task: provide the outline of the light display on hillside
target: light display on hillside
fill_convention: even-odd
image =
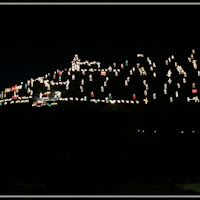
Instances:
[[[173,103],[185,102],[186,103],[199,103],[199,98],[198,96],[199,90],[197,82],[200,75],[200,71],[198,68],[198,61],[195,55],[195,50],[193,49],[184,66],[182,66],[178,63],[173,55],[163,62],[165,74],[161,79],[162,83],[157,80],[162,76],[157,70],[156,64],[148,57],[143,54],[137,54],[137,61],[134,63],[128,60],[124,60],[124,63],[118,63],[114,61],[112,64],[107,67],[102,67],[100,61],[87,61],[81,62],[77,54],[75,56],[71,63],[71,66],[62,70],[58,69],[52,73],[48,73],[43,76],[35,78],[31,78],[25,82],[20,84],[16,84],[7,88],[0,92],[0,105],[4,105],[18,103],[27,103],[31,102],[32,106],[35,107],[58,105],[60,101],[66,101],[85,102],[111,104],[142,104],[149,105],[154,102]],[[159,85],[163,87],[160,89]],[[191,88],[189,92],[188,88]]]

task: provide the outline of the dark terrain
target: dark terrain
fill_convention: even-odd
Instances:
[[[179,106],[172,105],[161,108],[149,105],[137,106],[123,106],[113,109],[111,105],[99,104],[101,105],[83,103],[78,105],[73,103],[62,103],[55,107],[31,108],[31,105],[9,105],[1,108],[1,186],[1,194],[191,194],[178,188],[174,185],[190,182],[198,182],[200,177],[199,170],[199,153],[200,131],[198,127],[198,118],[192,117],[199,109],[196,105],[183,108]],[[180,132],[184,129],[184,135]],[[140,132],[144,129],[144,133]],[[157,130],[156,134],[153,130]]]

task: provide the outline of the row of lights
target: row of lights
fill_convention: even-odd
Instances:
[[[146,131],[143,129],[138,129],[137,132],[140,133],[144,133]],[[182,134],[184,134],[186,132],[182,130],[182,131],[179,132]],[[157,133],[157,130],[153,130],[153,133]],[[197,132],[193,130],[194,131],[190,131],[193,133]],[[147,130],[147,132],[148,132],[148,131]]]
[[[90,102],[94,102],[97,103],[95,102],[109,103],[113,104],[118,103],[124,103],[139,104],[139,102],[137,99],[136,101],[130,100],[110,100],[109,97],[105,97],[105,99],[90,99]],[[57,99],[60,101],[87,101],[87,96],[84,96],[84,98],[73,97],[63,98],[61,97]],[[47,101],[50,99],[46,97],[45,98],[40,98],[40,102],[41,100],[42,99],[42,101]]]

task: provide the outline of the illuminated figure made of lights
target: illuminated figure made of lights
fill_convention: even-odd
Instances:
[[[80,59],[78,58],[78,54],[76,54],[72,62],[71,61],[72,65],[72,71],[80,71]]]
[[[78,54],[75,54],[75,56],[72,62],[71,61],[72,65],[71,64],[72,71],[80,71],[80,65],[86,65],[90,67],[93,65],[97,65],[98,67],[99,68],[100,68],[100,64],[102,63],[98,62],[95,61],[91,62],[90,62],[86,60],[87,61],[81,62],[79,58],[78,59]]]

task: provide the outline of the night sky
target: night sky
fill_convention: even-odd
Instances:
[[[148,56],[151,56],[158,61],[161,62],[173,54],[179,54],[186,59],[189,51],[194,47],[198,51],[199,39],[199,23],[198,6],[158,6],[115,5],[98,5],[94,6],[82,5],[16,5],[7,6],[1,4],[0,9],[1,26],[0,31],[1,40],[0,47],[0,89],[19,83],[33,77],[41,76],[45,73],[50,72],[58,68],[62,68],[69,66],[74,54],[78,54],[81,60],[96,60],[101,61],[103,65],[107,66],[115,61],[121,61],[134,58],[137,53],[144,53]]]

